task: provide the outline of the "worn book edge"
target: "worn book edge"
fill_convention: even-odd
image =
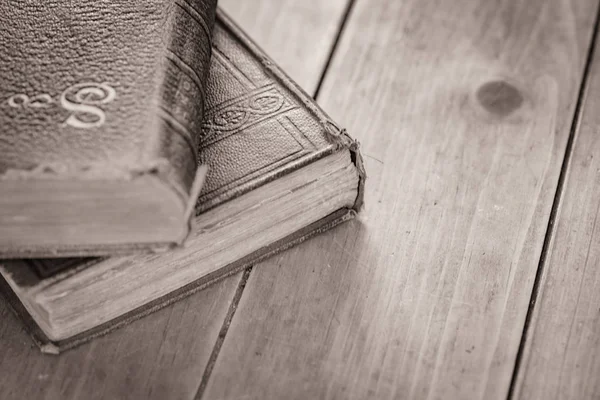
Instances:
[[[257,263],[298,244],[318,234],[328,230],[356,216],[356,211],[353,209],[343,208],[268,246],[262,248],[230,264],[172,292],[148,303],[119,317],[80,334],[64,340],[54,342],[50,340],[38,326],[18,298],[5,279],[0,279],[0,291],[7,301],[12,311],[24,324],[25,329],[42,352],[55,355],[108,333],[193,294],[202,289]]]
[[[78,257],[87,257],[96,256],[99,254],[111,254],[111,256],[127,255],[139,253],[162,253],[184,245],[189,238],[194,226],[196,213],[194,211],[197,199],[200,193],[206,177],[207,169],[206,165],[200,165],[197,169],[194,180],[191,186],[189,198],[185,200],[184,207],[183,221],[185,228],[181,236],[176,240],[169,242],[127,243],[123,243],[107,245],[95,245],[91,250],[88,245],[84,247],[75,245],[74,246],[64,245],[60,247],[36,246],[31,248],[23,247],[16,248],[11,251],[0,251],[0,258],[10,259],[21,258],[26,259],[45,258],[50,256],[58,258],[71,257],[75,255]],[[158,177],[165,185],[169,186],[172,184]]]

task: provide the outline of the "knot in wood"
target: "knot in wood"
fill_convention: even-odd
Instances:
[[[498,80],[485,83],[478,89],[476,95],[477,99],[484,109],[490,113],[502,117],[506,117],[519,108],[524,103],[524,97],[518,89],[512,85],[502,80]]]

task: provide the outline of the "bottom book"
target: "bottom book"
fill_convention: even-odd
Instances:
[[[42,351],[55,354],[103,334],[178,300],[226,276],[230,275],[353,217],[361,206],[365,175],[357,144],[331,121],[312,99],[293,82],[223,13],[219,10],[214,34],[211,66],[206,96],[205,117],[199,154],[199,162],[210,168],[196,207],[195,232],[183,248],[159,254],[106,258],[23,260],[0,261],[0,289],[16,312],[23,320]]]

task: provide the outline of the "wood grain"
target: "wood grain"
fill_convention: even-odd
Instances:
[[[528,399],[600,399],[600,268],[600,235],[598,221],[600,206],[600,138],[598,134],[600,127],[600,49],[597,44],[581,112],[581,118],[574,141],[573,153],[568,166],[564,189],[561,199],[546,260],[542,270],[537,298],[526,340],[514,398]]]
[[[212,287],[116,331],[57,357],[42,355],[23,330],[20,322],[8,311],[6,303],[0,298],[0,375],[0,399],[128,399],[133,398],[156,399],[190,399],[194,397],[241,276],[237,274]],[[315,89],[336,33],[336,28],[345,8],[346,0],[322,2],[317,0],[299,2],[272,0],[244,1],[242,5],[235,1],[220,1],[220,5],[252,34],[254,39],[277,59],[287,61],[292,75],[310,91]],[[301,63],[288,63],[300,59]]]
[[[128,399],[133,398],[156,399],[188,399],[193,398],[241,275],[237,275],[210,288],[95,340],[58,356],[43,355],[23,330],[21,324],[8,309],[4,300],[0,301],[0,349],[2,356],[0,363],[2,374],[0,389],[0,399]]]
[[[368,173],[366,209],[359,219],[259,265],[253,269],[204,394],[206,399],[245,398],[275,399],[331,398],[504,399],[507,395],[584,66],[598,2],[575,0],[438,1],[432,0],[357,0],[319,97],[324,108],[362,142]]]
[[[300,86],[310,94],[314,91],[319,81],[347,4],[350,0],[329,0],[325,1],[313,0],[304,1],[292,0],[219,0],[219,6],[226,10],[260,47]]]

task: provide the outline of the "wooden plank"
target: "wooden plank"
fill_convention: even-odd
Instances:
[[[545,262],[542,268],[536,302],[525,340],[525,346],[518,373],[514,398],[529,399],[600,399],[600,268],[600,235],[598,221],[600,206],[600,142],[597,137],[600,126],[600,46],[596,44],[595,54],[591,68],[581,113],[581,118],[574,141],[573,152],[569,163],[564,187]]]
[[[325,1],[313,0],[304,1],[292,0],[219,0],[219,6],[226,10],[250,36],[298,84],[310,94],[315,90],[328,57],[336,35],[338,26],[343,16],[348,0],[329,0]]]
[[[0,344],[2,355],[0,366],[2,377],[0,399],[118,399],[122,398],[185,399],[192,398],[211,352],[241,275],[237,275],[170,307],[161,310],[114,332],[58,356],[43,355],[23,330],[20,322],[9,311],[5,302],[0,302]]]
[[[56,357],[43,355],[35,348],[17,320],[8,310],[4,301],[0,299],[0,367],[0,399],[110,399],[133,398],[156,399],[189,399],[194,397],[241,276],[237,274],[210,288],[94,341]],[[291,1],[267,0],[244,1],[241,7],[234,1],[221,1],[220,5],[254,36],[255,40],[282,61],[303,57],[302,65],[291,65],[292,74],[311,91],[315,88],[336,32],[336,27],[345,7],[345,0],[324,2],[317,0],[304,1],[300,4]],[[308,26],[311,32],[304,32]]]
[[[253,268],[203,398],[251,398],[272,399],[335,398],[504,399],[507,394],[584,67],[597,1],[572,0],[440,1],[433,0],[357,0],[318,99],[327,111],[361,141],[368,172],[366,208],[359,219]]]

